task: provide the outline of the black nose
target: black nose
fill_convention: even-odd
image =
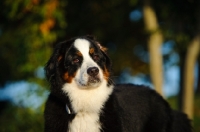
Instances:
[[[91,76],[95,76],[99,73],[99,69],[96,67],[91,67],[87,69],[87,73]]]

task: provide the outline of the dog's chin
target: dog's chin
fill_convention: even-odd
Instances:
[[[97,88],[101,85],[102,81],[98,78],[88,78],[88,81],[86,82],[77,81],[77,86],[78,84],[79,88],[84,89],[93,89]]]

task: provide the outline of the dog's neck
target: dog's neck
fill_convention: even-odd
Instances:
[[[104,104],[109,97],[113,90],[113,86],[112,85],[108,86],[106,81],[103,81],[101,85],[99,87],[92,89],[81,89],[76,87],[76,86],[77,85],[72,82],[71,84],[65,84],[63,87],[63,91],[66,92],[70,100],[71,104],[72,110],[68,109],[70,110],[70,113],[72,113],[72,111],[76,114],[75,118],[72,121],[69,126],[70,132],[82,131],[93,132],[99,132],[101,128],[101,126],[99,122],[99,117]]]

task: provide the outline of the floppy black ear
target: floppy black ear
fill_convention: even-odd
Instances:
[[[66,53],[70,47],[73,42],[73,39],[70,39],[70,40],[59,43],[55,46],[54,51],[49,60],[46,64],[44,68],[47,80],[50,81],[53,79],[56,73],[57,68],[59,65],[62,59],[64,59]]]
[[[113,84],[112,78],[111,80],[110,77],[112,73],[112,64],[111,60],[108,56],[106,52],[107,50],[107,48],[103,47],[103,51],[101,47],[100,49],[102,53],[105,58],[105,63],[107,71],[109,74],[108,73],[109,77],[108,82],[108,86]],[[101,46],[101,45],[100,44],[100,46]],[[105,49],[106,49],[106,50],[105,51]]]
[[[107,67],[109,67],[110,68],[112,64],[110,59],[107,54],[107,48],[103,46],[97,41],[96,42],[96,43],[99,48],[103,54],[106,59],[106,63]]]
[[[106,52],[102,51],[103,54],[106,59],[106,65],[109,69],[110,71],[111,69],[112,63],[110,58],[108,56]]]
[[[53,76],[54,76],[56,71],[56,67],[58,66],[59,60],[60,58],[59,57],[61,54],[61,48],[63,43],[60,43],[56,45],[54,49],[53,53],[50,58],[46,64],[44,68],[47,80],[50,81]]]

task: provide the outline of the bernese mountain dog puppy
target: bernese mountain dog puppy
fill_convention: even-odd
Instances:
[[[51,57],[45,66],[46,76],[49,82],[50,82],[51,90],[50,94],[46,103],[44,116],[45,118],[45,132],[192,132],[190,121],[185,114],[172,110],[167,102],[157,93],[153,90],[145,86],[130,84],[124,84],[114,85],[110,78],[111,70],[111,62],[105,51],[106,49],[100,45],[100,43],[90,36],[84,36],[71,39],[58,44],[55,49]]]

